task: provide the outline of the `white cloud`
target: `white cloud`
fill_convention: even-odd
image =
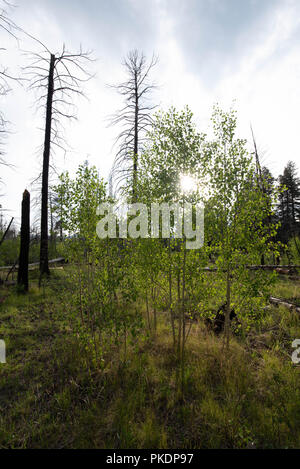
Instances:
[[[240,128],[246,136],[250,137],[249,123],[252,122],[258,140],[267,151],[265,162],[276,175],[283,170],[283,166],[291,159],[296,160],[298,149],[298,137],[300,96],[297,90],[300,78],[300,43],[293,37],[297,32],[299,37],[300,16],[299,5],[289,1],[286,5],[275,10],[269,18],[265,18],[265,29],[263,35],[259,34],[255,45],[251,39],[255,36],[255,30],[248,31],[243,37],[245,45],[244,53],[236,64],[235,70],[229,70],[214,91],[216,98],[225,103],[230,101],[233,97],[237,99],[240,119]]]
[[[181,25],[181,14],[190,15],[190,24],[202,26],[202,18],[193,17],[193,9],[180,2],[175,2],[179,7],[170,9],[170,3],[163,0],[142,1],[128,0],[128,25],[122,25],[119,48],[120,54],[135,46],[145,50],[148,56],[154,51],[159,54],[159,62],[154,72],[154,78],[161,86],[154,96],[164,110],[171,105],[181,108],[187,103],[195,114],[195,118],[200,130],[205,131],[208,125],[213,103],[218,101],[221,106],[228,106],[236,99],[240,120],[239,126],[242,136],[250,137],[249,129],[251,120],[258,141],[268,152],[264,160],[277,175],[290,158],[297,162],[298,146],[300,95],[298,91],[300,79],[300,5],[298,1],[284,1],[239,33],[232,31],[235,36],[235,49],[225,57],[213,50],[208,51],[212,61],[203,61],[201,56],[191,71],[189,57],[198,44],[186,46],[177,33]],[[109,48],[110,37],[101,37],[102,31],[97,29],[95,19],[91,17],[90,30],[86,28],[88,13],[85,9],[85,24],[81,24],[78,16],[72,24],[71,33],[65,30],[65,22],[60,10],[54,14],[56,4],[44,2],[37,2],[30,10],[21,2],[16,15],[16,21],[55,50],[59,49],[64,40],[70,49],[77,49],[81,39],[84,46],[93,48],[99,60],[95,65],[98,77],[87,84],[86,91],[91,101],[78,101],[78,122],[66,126],[66,138],[74,150],[65,159],[58,153],[56,160],[60,169],[69,168],[73,173],[78,164],[88,157],[91,163],[98,167],[101,175],[107,176],[114,157],[112,147],[118,129],[108,128],[105,118],[121,106],[120,97],[105,85],[120,82],[124,77],[121,62],[122,57],[116,57]],[[3,189],[7,194],[0,202],[18,216],[22,192],[37,171],[38,164],[35,152],[37,146],[43,144],[43,133],[36,129],[44,123],[31,106],[34,97],[16,85],[13,93],[7,97],[4,104],[5,112],[14,125],[7,149],[7,159],[16,165],[16,170],[1,168],[1,175],[7,184]],[[11,67],[21,62],[15,41],[5,41],[14,51],[7,57]],[[209,67],[219,59],[217,78],[208,68],[206,75],[201,73],[204,67]],[[119,24],[113,22],[110,26],[112,39],[115,47]],[[139,22],[139,34],[144,28],[144,36],[134,36],[135,22]],[[37,47],[29,39],[25,39],[22,48]],[[104,10],[99,2],[99,18]],[[123,34],[127,27],[129,37]],[[104,3],[108,9],[111,3]]]

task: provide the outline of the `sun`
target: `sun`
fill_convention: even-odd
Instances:
[[[180,182],[181,188],[184,193],[193,192],[197,190],[197,185],[195,179],[192,177],[191,176],[182,174],[180,177]]]

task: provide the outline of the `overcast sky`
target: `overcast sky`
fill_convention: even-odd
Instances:
[[[154,53],[160,57],[152,78],[161,86],[152,97],[164,110],[173,105],[179,109],[187,104],[194,113],[196,123],[200,131],[207,131],[213,104],[217,102],[226,109],[234,102],[238,112],[240,136],[250,140],[250,125],[251,121],[260,149],[264,152],[263,161],[277,177],[289,159],[299,163],[300,91],[300,0],[15,0],[17,7],[10,12],[11,17],[19,26],[42,41],[54,53],[59,51],[64,43],[69,50],[76,51],[82,43],[84,49],[92,49],[97,60],[90,68],[97,76],[84,87],[89,100],[78,101],[78,121],[66,126],[66,138],[72,149],[65,157],[58,151],[55,157],[55,163],[58,170],[68,169],[73,173],[79,164],[87,159],[98,168],[101,176],[107,178],[114,156],[113,144],[118,129],[107,128],[107,116],[120,107],[122,99],[106,85],[123,81],[122,59],[133,47],[143,51],[149,58]],[[24,87],[13,84],[13,91],[2,100],[1,108],[11,125],[11,133],[6,146],[6,160],[14,165],[14,169],[0,167],[1,176],[5,183],[0,192],[5,194],[0,200],[4,208],[11,210],[5,216],[14,215],[19,222],[20,203],[23,190],[30,187],[30,180],[39,173],[42,155],[38,149],[43,142],[42,117],[34,107],[35,96]],[[41,47],[21,33],[19,44],[0,30],[1,44],[8,50],[1,53],[1,62],[17,74],[17,67],[25,64],[26,60],[22,50],[40,51]]]

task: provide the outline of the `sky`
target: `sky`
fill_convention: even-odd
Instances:
[[[159,86],[152,96],[152,101],[164,110],[174,105],[178,110],[188,105],[194,114],[194,119],[199,131],[208,132],[213,105],[217,103],[227,110],[233,103],[238,112],[238,135],[249,140],[249,151],[251,147],[250,123],[253,128],[263,162],[277,177],[290,159],[299,164],[300,86],[300,0],[55,0],[14,0],[15,6],[9,12],[11,19],[20,27],[43,42],[52,53],[60,52],[64,43],[68,50],[75,52],[80,48],[92,50],[95,61],[88,66],[95,77],[83,86],[87,99],[76,100],[77,122],[65,122],[65,138],[70,148],[66,155],[58,150],[51,159],[59,173],[67,169],[74,174],[79,164],[87,160],[98,168],[100,176],[107,179],[116,151],[114,144],[119,129],[108,126],[108,117],[122,106],[122,98],[109,85],[124,81],[123,57],[132,49],[139,49],[149,58],[154,54],[158,55],[159,61],[152,73],[152,78]],[[34,195],[32,180],[39,174],[42,162],[43,114],[36,109],[35,100],[39,96],[28,90],[26,82],[21,86],[12,81],[12,91],[1,99],[1,110],[10,122],[10,133],[5,146],[6,160],[12,167],[0,166],[2,185],[0,203],[5,210],[6,220],[15,215],[15,226],[19,228],[22,193],[26,187]],[[22,69],[28,62],[26,51],[40,52],[42,48],[39,44],[20,32],[18,42],[0,29],[1,44],[6,50],[0,53],[1,64],[9,67],[11,74],[22,75]]]

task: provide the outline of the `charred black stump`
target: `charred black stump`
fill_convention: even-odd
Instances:
[[[209,328],[217,335],[224,331],[225,323],[225,314],[227,305],[225,302],[217,311],[216,315],[214,319],[206,319],[206,323]],[[237,316],[233,308],[230,312],[230,321],[237,320]]]

